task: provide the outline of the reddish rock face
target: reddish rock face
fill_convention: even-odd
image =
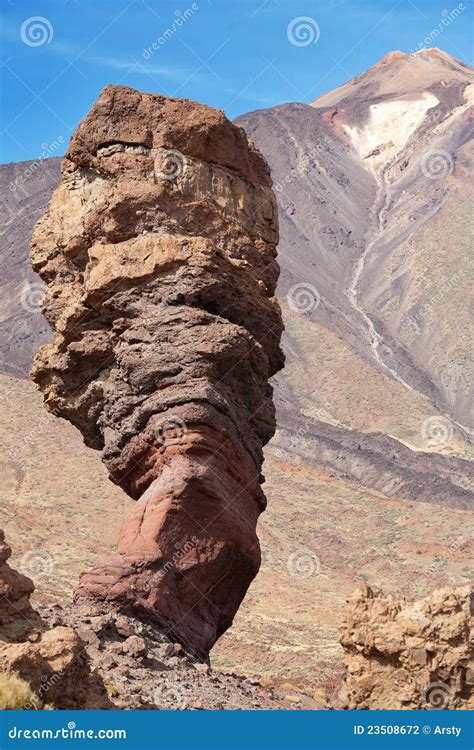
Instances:
[[[74,135],[62,167],[62,180],[32,238],[32,263],[48,286],[42,309],[55,332],[54,341],[39,351],[31,375],[43,392],[47,408],[79,427],[88,446],[100,449],[112,480],[138,501],[135,512],[124,522],[117,553],[80,579],[76,597],[118,602],[155,621],[203,658],[230,623],[261,562],[255,523],[266,502],[261,487],[262,446],[271,438],[276,424],[269,378],[284,365],[279,343],[282,329],[280,310],[273,296],[279,273],[275,259],[278,237],[277,214],[267,165],[240,128],[228,122],[223,113],[193,102],[145,94],[122,87],[108,86]]]

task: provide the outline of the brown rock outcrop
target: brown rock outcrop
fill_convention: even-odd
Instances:
[[[423,599],[411,603],[362,585],[348,601],[348,610],[341,629],[341,640],[347,672],[341,698],[347,709],[474,709],[473,691],[474,683],[473,647],[471,634],[472,616],[472,592],[469,586],[439,589]]]
[[[35,696],[32,700],[31,708],[35,708],[37,703],[46,703],[60,709],[81,707],[87,699],[89,687],[89,661],[82,642],[76,631],[68,627],[56,627],[43,633],[41,640],[37,643],[30,642],[10,644],[0,644],[0,671],[19,676],[28,683]]]
[[[10,547],[5,541],[4,531],[0,529],[0,640],[9,643],[22,641],[33,634],[41,631],[42,627],[41,619],[30,603],[30,597],[34,589],[33,581],[26,576],[19,573],[8,565],[7,561],[11,556],[12,552]]]
[[[152,619],[203,658],[230,623],[261,562],[255,523],[266,502],[261,487],[262,448],[276,428],[269,379],[284,363],[279,344],[282,327],[280,310],[273,296],[278,275],[276,260],[277,217],[268,166],[240,128],[231,124],[222,113],[192,102],[141,93],[127,88],[108,86],[74,135],[62,167],[62,181],[33,236],[32,263],[48,286],[42,310],[55,332],[54,340],[37,354],[31,377],[43,391],[46,407],[79,427],[88,446],[100,449],[111,478],[139,503],[123,526],[117,553],[81,578],[76,598],[114,601]]]
[[[32,580],[10,568],[6,561],[11,556],[11,548],[5,543],[4,532],[0,531],[0,672],[16,676],[27,682],[33,692],[28,708],[37,708],[46,703],[58,708],[78,708],[86,701],[89,688],[89,661],[81,640],[75,630],[69,627],[55,627],[50,630],[30,603],[30,597],[35,588]]]

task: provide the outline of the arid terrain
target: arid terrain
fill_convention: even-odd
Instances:
[[[359,580],[415,599],[442,585],[461,585],[469,579],[471,513],[473,495],[470,326],[472,319],[469,207],[473,195],[468,173],[472,170],[472,71],[445,53],[426,49],[416,55],[391,54],[369,71],[309,105],[296,103],[251,113],[237,119],[268,160],[279,204],[281,277],[278,292],[284,315],[286,367],[275,379],[278,430],[266,451],[264,469],[268,507],[258,523],[264,563],[230,629],[211,653],[214,667],[247,675],[260,674],[271,683],[314,690],[319,701],[330,697],[341,670],[339,631],[345,600]],[[41,286],[28,264],[29,237],[59,179],[59,159],[0,167],[5,214],[1,240],[2,276],[1,401],[3,527],[14,550],[14,564],[36,580],[36,597],[47,601],[70,595],[80,573],[114,548],[121,521],[134,502],[109,481],[97,453],[85,447],[77,430],[46,413],[27,374],[34,352],[50,335],[39,308]]]

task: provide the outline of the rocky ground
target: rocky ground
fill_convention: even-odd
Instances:
[[[214,671],[235,672],[261,680],[265,684],[281,688],[287,694],[310,693],[323,705],[336,699],[343,665],[338,635],[346,600],[359,581],[379,586],[385,591],[410,598],[423,597],[438,586],[451,586],[470,581],[473,542],[466,533],[468,514],[464,509],[391,498],[307,465],[305,455],[300,457],[283,435],[277,435],[267,450],[265,467],[268,507],[257,529],[262,544],[262,566],[243,603],[229,632],[220,639],[210,654]],[[59,600],[70,603],[79,574],[114,549],[121,521],[135,502],[109,481],[98,454],[86,448],[74,427],[46,413],[32,384],[4,376],[0,378],[0,407],[7,421],[0,424],[3,469],[0,478],[3,517],[13,549],[15,566],[35,580],[34,604],[41,607]],[[108,524],[94,523],[112,506],[116,511]],[[279,606],[275,610],[274,593],[279,591]]]
[[[110,603],[78,602],[66,605],[55,603],[34,608],[29,601],[34,589],[33,581],[9,565],[11,550],[0,530],[0,706],[4,709],[39,709],[44,708],[166,710],[325,710],[337,708],[362,709],[464,709],[473,707],[474,657],[471,634],[472,622],[472,587],[438,589],[424,599],[407,601],[362,584],[348,600],[341,628],[341,642],[346,670],[342,675],[342,687],[326,674],[325,691],[333,686],[333,699],[323,701],[324,691],[291,690],[292,685],[269,686],[268,680],[243,678],[234,673],[213,672],[208,661],[199,659],[146,620],[142,620]]]
[[[233,673],[225,674],[211,670],[209,664],[198,661],[187,654],[179,643],[174,643],[151,625],[124,614],[109,606],[76,604],[71,608],[55,604],[40,608],[43,619],[50,626],[66,625],[74,628],[82,640],[92,671],[100,677],[99,683],[105,690],[92,692],[83,708],[156,709],[194,710],[213,709],[248,710],[268,709],[323,709],[326,705],[314,701],[312,694],[265,687],[257,679],[245,678]]]

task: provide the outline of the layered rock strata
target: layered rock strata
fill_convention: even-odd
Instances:
[[[138,501],[134,513],[124,522],[116,554],[81,577],[76,598],[112,601],[152,619],[202,658],[229,625],[261,562],[255,522],[266,504],[261,485],[262,446],[273,436],[275,421],[269,378],[283,366],[279,342],[282,329],[280,310],[273,296],[278,276],[276,249],[278,239],[277,214],[267,165],[240,128],[230,123],[221,112],[193,102],[140,93],[129,88],[108,86],[73,136],[62,168],[62,180],[32,238],[32,263],[48,286],[42,311],[55,332],[53,342],[39,350],[31,375],[42,391],[47,408],[79,427],[87,445],[100,450],[112,480]]]
[[[388,595],[364,585],[358,589],[349,601],[346,616],[341,629],[341,640],[347,670],[342,698],[344,707],[351,709],[474,709],[474,670],[472,634],[472,591],[469,586],[439,589],[423,599],[411,602]]]

